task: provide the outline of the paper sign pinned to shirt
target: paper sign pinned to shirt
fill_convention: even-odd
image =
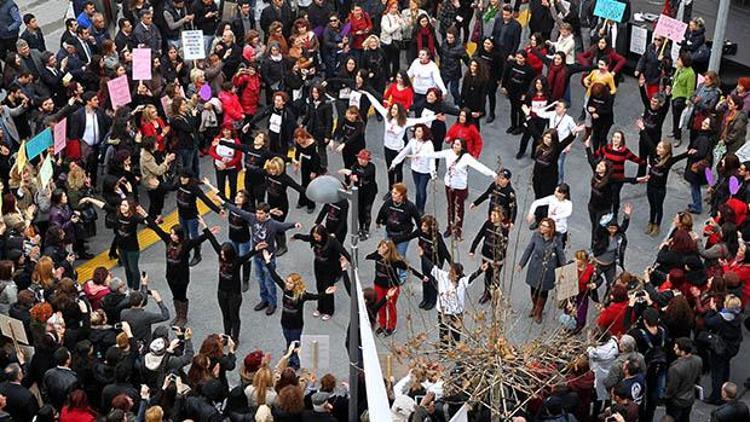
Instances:
[[[122,75],[107,82],[111,102],[114,109],[129,104],[132,100],[128,80],[126,75]]]
[[[152,80],[151,61],[151,48],[137,48],[133,50],[133,80]]]
[[[38,134],[36,136],[26,143],[26,153],[28,160],[32,160],[54,144],[52,132],[49,127]]]
[[[598,0],[594,11],[594,15],[605,19],[618,22],[622,21],[626,5],[627,4],[612,0]]]

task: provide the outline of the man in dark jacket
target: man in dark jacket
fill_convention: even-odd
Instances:
[[[513,16],[513,9],[508,5],[504,5],[502,9],[502,13],[500,17],[496,17],[492,32],[492,36],[495,47],[499,52],[501,59],[501,63],[504,63],[508,56],[514,54],[518,49],[520,44],[522,29],[521,25]],[[500,75],[504,71],[500,69]]]
[[[36,18],[33,14],[24,14],[23,19],[26,28],[21,35],[21,39],[24,39],[32,49],[42,52],[46,51],[46,46],[44,36]]]
[[[165,3],[163,14],[163,26],[161,32],[168,45],[180,48],[180,35],[183,30],[191,29],[194,15],[189,14],[184,0],[171,0]]]
[[[76,139],[80,140],[81,150],[81,158],[85,164],[85,168],[91,176],[92,187],[97,185],[98,163],[99,151],[102,144],[111,124],[111,120],[100,107],[98,95],[90,91],[83,94],[82,99],[86,105],[73,113],[68,120],[69,127],[68,132],[70,139]]]
[[[702,362],[700,357],[693,354],[694,347],[692,339],[682,337],[675,340],[674,351],[677,358],[670,366],[668,372],[665,397],[666,409],[666,414],[674,418],[675,422],[689,422],[691,410],[695,400],[694,393],[694,386],[701,376],[702,370]]]
[[[105,296],[102,301],[102,307],[106,313],[108,322],[112,324],[119,322],[121,318],[121,311],[128,308],[130,305],[128,297],[125,292],[127,292],[127,286],[124,280],[115,277],[110,280],[109,287],[111,292]]]
[[[150,294],[153,298],[160,309],[160,313],[150,312],[146,312],[145,308],[147,304],[147,296],[141,292],[132,292],[130,295],[130,308],[122,311],[121,316],[121,320],[129,323],[133,330],[134,338],[148,344],[151,339],[151,328],[152,324],[163,322],[168,320],[170,315],[169,310],[163,303],[159,292],[151,289]]]
[[[722,387],[722,391],[721,395],[722,399],[726,403],[711,412],[711,422],[721,422],[744,421],[750,420],[750,411],[745,403],[739,400],[738,399],[738,389],[737,385],[731,382],[725,382]]]
[[[554,0],[529,0],[529,14],[530,12],[529,26],[531,33],[541,33],[545,40],[549,40],[555,22],[550,11],[550,2]]]
[[[51,404],[59,411],[67,399],[68,394],[80,385],[80,380],[78,376],[70,367],[72,359],[68,349],[64,347],[60,347],[54,354],[54,359],[57,366],[48,370],[44,376],[42,386],[42,395],[47,403]]]
[[[31,392],[21,384],[24,376],[21,366],[17,363],[12,363],[5,368],[4,373],[6,381],[0,384],[0,395],[6,396],[6,405],[4,409],[17,422],[31,422],[39,408],[37,400]]]
[[[325,28],[329,21],[329,17],[333,12],[333,6],[329,0],[314,0],[308,9],[308,19],[312,28],[314,29],[318,28],[322,29]]]
[[[268,35],[268,30],[271,24],[275,21],[279,21],[282,25],[284,37],[288,37],[290,34],[293,18],[293,14],[289,5],[283,0],[272,0],[271,4],[262,11],[260,19],[260,26],[267,39]]]
[[[740,299],[733,295],[727,295],[724,301],[724,309],[718,309],[714,299],[709,302],[709,311],[705,317],[705,327],[712,335],[717,336],[720,340],[717,344],[711,343],[709,347],[709,365],[711,372],[712,390],[707,402],[713,404],[722,404],[721,397],[723,383],[729,380],[731,359],[738,354],[742,339],[741,317],[742,307]]]
[[[133,35],[133,27],[132,22],[124,18],[120,18],[118,22],[119,31],[117,33],[114,40],[118,53],[126,49],[130,51],[137,47],[137,42]]]
[[[217,29],[220,15],[217,7],[213,0],[196,0],[193,4],[190,14],[194,15],[194,25],[196,29],[203,31],[204,41],[204,48],[208,53]]]
[[[19,8],[13,0],[0,0],[0,58],[4,59],[9,51],[14,51],[16,46],[16,42],[18,39],[20,28],[22,20],[19,12]]]
[[[238,12],[235,16],[231,24],[233,32],[236,38],[236,43],[241,46],[245,46],[245,37],[248,31],[256,28],[255,15],[254,9],[248,0],[242,0],[237,4]]]
[[[141,21],[134,27],[133,36],[138,46],[146,48],[151,48],[152,55],[161,56],[162,38],[160,31],[153,23],[153,12],[149,9],[145,9],[140,12]]]
[[[465,48],[458,40],[458,32],[456,28],[451,28],[446,32],[445,41],[441,47],[441,51],[440,55],[441,61],[440,72],[445,84],[451,93],[455,104],[460,104],[459,86],[462,74],[461,70],[462,62],[468,66],[469,62],[469,58]]]

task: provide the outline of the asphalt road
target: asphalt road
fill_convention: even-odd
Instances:
[[[520,137],[507,135],[509,103],[500,95],[497,110],[498,119],[492,124],[481,123],[484,147],[480,160],[494,169],[499,161],[513,172],[513,184],[519,198],[519,207],[526,210],[533,199],[531,188],[532,162],[528,157],[517,161],[514,157]],[[223,331],[216,295],[217,271],[216,254],[206,245],[202,263],[192,269],[189,296],[191,300],[189,322],[199,340],[211,333]],[[574,211],[569,221],[570,239],[565,255],[572,260],[575,250],[587,248],[590,230],[586,206],[589,194],[588,185],[591,174],[581,142],[576,141],[566,161],[566,182],[570,184]],[[279,323],[280,311],[271,317],[252,311],[258,297],[258,286],[253,280],[250,290],[243,297],[241,342],[238,355],[241,360],[251,350],[260,349],[279,357],[284,351],[284,341]],[[642,233],[649,214],[643,185],[625,185],[621,202],[634,204],[632,224],[628,232],[629,242],[626,257],[626,266],[631,272],[639,273],[654,260],[656,249],[661,239],[654,239]],[[312,317],[313,304],[308,304],[305,314],[305,334],[330,336],[330,371],[345,380],[348,369],[348,360],[344,346],[345,333],[348,323],[348,297],[341,287],[335,295],[337,311],[332,319],[326,322]],[[517,316],[512,324],[511,337],[516,344],[542,336],[556,327],[556,317],[559,312],[548,302],[543,325],[532,324],[525,315],[530,307],[524,273],[512,275],[509,268],[503,272],[505,293],[511,297],[512,307]],[[390,343],[404,341],[411,334],[423,331],[435,336],[437,317],[435,311],[427,312],[417,309],[421,293],[419,280],[410,279],[399,300],[399,330],[390,339],[375,338],[380,354],[387,354]],[[629,147],[637,151],[637,136],[634,123],[642,108],[635,80],[629,78],[620,86],[615,105],[617,127],[625,130]],[[67,2],[36,1],[18,1],[22,13],[33,12],[43,25],[48,47],[57,48]],[[278,260],[279,273],[299,272],[310,286],[315,286],[312,271],[312,254],[307,244],[290,241],[289,253]],[[163,243],[159,242],[141,254],[141,269],[150,273],[152,288],[160,289],[171,310],[171,297],[163,276],[165,272]],[[685,164],[679,164],[672,170],[665,207],[665,225],[675,213],[685,208],[690,196],[688,186],[681,178]],[[467,211],[465,229],[466,240],[457,247],[456,258],[464,263],[468,270],[472,270],[480,263],[467,257],[470,240],[484,221],[486,210],[484,205],[472,211]],[[367,127],[367,148],[373,151],[381,194],[387,185],[382,148],[382,124],[372,118]],[[508,262],[516,264],[531,234],[520,216],[518,224],[511,235]],[[435,192],[428,194],[427,213],[435,213],[441,222],[445,222],[446,201],[440,176]],[[731,379],[740,385],[750,374],[746,358],[749,346],[747,340],[732,365]],[[487,186],[490,180],[474,172],[470,177],[470,201],[477,197]],[[97,253],[108,249],[111,234],[101,226],[98,236],[92,241],[92,251]],[[292,207],[290,221],[300,221],[306,233],[313,223],[314,217]],[[385,233],[375,230],[371,239],[360,244],[360,258],[372,251]],[[359,274],[365,286],[371,285],[374,270],[372,262],[362,261]],[[574,82],[572,114],[576,118],[582,106],[583,94],[580,85]],[[482,293],[483,284],[479,281],[469,289],[469,301],[474,305]],[[698,404],[694,413],[694,420],[705,420],[712,407]],[[226,223],[213,213],[205,217],[209,225],[219,225],[226,229]],[[416,247],[413,241],[406,258],[413,262],[418,261]],[[331,169],[341,168],[340,156],[330,153]],[[214,177],[208,159],[202,161],[203,174]],[[407,171],[404,179],[410,188],[414,185]],[[627,175],[635,174],[635,166],[629,165],[626,170]],[[171,196],[167,202],[167,209],[174,209],[174,200]],[[114,268],[115,275],[125,277],[122,268]],[[296,203],[296,193],[290,190],[290,203]],[[406,329],[405,319],[410,317],[412,329]],[[705,378],[703,384],[709,393],[710,380]],[[375,213],[382,203],[379,197],[374,206]],[[231,382],[237,382],[236,372],[230,375]],[[218,236],[220,240],[227,238],[225,230]],[[697,218],[696,226],[700,227],[701,218]],[[669,115],[665,127],[671,126]]]

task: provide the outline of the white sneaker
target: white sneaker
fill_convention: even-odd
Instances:
[[[316,310],[315,310],[312,315],[317,318],[321,316],[320,312]]]
[[[331,319],[331,315],[325,314],[323,314],[321,319],[324,321],[327,321]]]

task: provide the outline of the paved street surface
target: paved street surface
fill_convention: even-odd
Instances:
[[[506,294],[510,294],[517,317],[513,331],[514,343],[536,337],[555,328],[558,312],[548,302],[543,325],[532,324],[526,315],[530,307],[524,275],[511,273],[530,237],[524,218],[527,209],[533,199],[531,188],[532,161],[527,157],[518,161],[514,157],[520,137],[507,135],[509,104],[502,95],[498,100],[497,119],[491,126],[481,122],[484,145],[481,161],[494,169],[499,161],[513,172],[513,181],[519,200],[519,219],[510,239],[507,268],[503,275]],[[197,342],[208,334],[222,331],[220,312],[216,298],[217,262],[215,252],[206,244],[202,261],[191,273],[189,326],[193,328]],[[588,200],[591,171],[586,160],[583,146],[579,138],[568,157],[565,168],[566,180],[571,186],[574,212],[569,222],[571,235],[566,255],[571,260],[575,251],[588,247],[590,228],[586,206]],[[258,287],[253,278],[250,291],[244,294],[242,310],[242,328],[238,357],[239,363],[246,353],[259,348],[272,354],[275,360],[285,349],[279,320],[281,311],[270,317],[252,310],[258,299]],[[649,214],[644,185],[625,185],[621,202],[634,204],[633,218],[628,234],[629,240],[625,265],[632,272],[639,273],[654,260],[656,248],[662,239],[652,239],[642,233]],[[345,379],[348,369],[348,359],[343,345],[348,321],[348,297],[342,285],[336,294],[337,311],[330,321],[325,322],[312,317],[314,303],[309,303],[305,313],[305,334],[329,335],[331,344],[330,371]],[[401,341],[408,336],[406,317],[410,315],[415,332],[434,330],[437,324],[437,313],[421,311],[416,307],[421,299],[421,283],[413,278],[408,281],[399,299],[399,331],[387,340],[376,338],[380,354],[386,354],[389,343]],[[637,136],[634,123],[642,109],[636,81],[629,77],[619,88],[615,106],[616,126],[626,131],[628,147],[637,152]],[[43,26],[48,46],[57,48],[67,1],[18,1],[22,12],[34,13]],[[290,252],[278,260],[279,273],[299,272],[313,290],[315,285],[312,269],[312,254],[307,243],[289,242]],[[141,269],[150,274],[151,288],[159,289],[171,310],[171,295],[164,279],[164,245],[160,242],[141,254]],[[367,127],[367,146],[373,151],[378,173],[379,194],[374,207],[374,213],[378,211],[387,184],[382,146],[382,124],[372,118]],[[673,169],[666,201],[664,230],[676,211],[684,209],[689,199],[688,185],[682,180],[683,163]],[[468,274],[480,263],[467,257],[471,240],[486,218],[486,203],[474,210],[467,211],[465,229],[466,240],[458,246],[457,259],[465,264]],[[446,221],[446,204],[441,175],[434,193],[428,196],[427,213],[436,213],[442,224]],[[731,379],[740,385],[750,373],[745,358],[749,348],[747,340],[732,365]],[[290,189],[291,216],[287,221],[300,221],[306,234],[316,217],[294,209],[298,195]],[[97,237],[92,243],[92,252],[98,253],[108,249],[111,235],[103,226],[103,219],[98,219],[102,226]],[[470,177],[470,201],[477,197],[491,181],[475,172]],[[360,258],[373,251],[384,234],[383,230],[374,230],[372,239],[360,244]],[[365,286],[371,285],[374,269],[373,261],[360,260],[360,276]],[[574,77],[572,116],[577,117],[582,106],[583,91]],[[482,293],[483,282],[479,278],[469,291],[470,301],[475,304]],[[693,420],[705,420],[712,407],[698,403]],[[220,225],[224,230],[227,223],[213,213],[205,217],[209,225]],[[342,167],[340,156],[329,152],[331,170]],[[407,257],[412,262],[418,262],[416,244],[412,241]],[[202,162],[203,174],[215,179],[208,160]],[[414,186],[407,169],[404,179],[409,187]],[[125,278],[122,268],[114,268],[115,275]],[[170,195],[167,208],[174,210],[174,198]],[[635,166],[629,164],[627,175],[635,175]],[[711,381],[706,377],[703,384],[709,393]],[[671,116],[667,116],[666,134],[671,125]],[[231,382],[237,382],[237,371],[233,371]],[[225,230],[219,236],[220,241],[227,238]],[[702,219],[696,218],[696,227],[701,227]]]

